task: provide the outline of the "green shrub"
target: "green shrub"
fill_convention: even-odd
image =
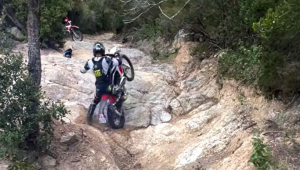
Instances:
[[[145,24],[143,25],[142,25],[140,29],[139,29],[137,34],[139,39],[143,39],[154,38],[156,35],[156,31],[154,26]]]
[[[253,147],[253,151],[251,157],[249,161],[253,163],[255,167],[259,168],[257,169],[260,170],[267,170],[271,168],[271,156],[269,148],[267,147],[259,137],[258,135],[257,135],[253,137],[253,144],[252,142]]]
[[[53,129],[52,125],[54,119],[61,120],[61,118],[67,114],[67,111],[61,103],[46,102],[42,95],[40,87],[36,86],[29,75],[25,65],[22,62],[22,57],[19,55],[8,55],[1,60],[0,65],[0,120],[0,127],[1,131],[0,136],[0,143],[2,152],[14,158],[18,156],[20,150],[27,149],[32,146],[37,151],[42,151],[48,147],[53,137]],[[31,136],[35,130],[39,130],[34,134],[37,136]],[[39,101],[43,100],[43,102]]]
[[[162,28],[160,24],[160,20],[158,19],[156,19],[154,24],[142,24],[135,34],[134,35],[134,39],[132,40],[137,41],[141,40],[146,39],[150,40],[153,44],[154,45],[155,45],[157,38],[163,34],[161,34]]]
[[[129,25],[139,30],[134,31],[135,37],[135,41],[142,39],[154,40],[158,37],[168,41],[173,41],[174,36],[182,29],[201,36],[205,42],[201,42],[193,49],[191,54],[200,60],[206,57],[212,48],[208,42],[212,42],[215,46],[220,47],[229,51],[219,60],[219,72],[221,76],[235,79],[245,84],[256,86],[267,95],[270,95],[278,92],[289,93],[297,92],[300,87],[300,76],[298,76],[300,59],[300,36],[299,32],[300,24],[300,1],[296,0],[255,0],[251,1],[247,0],[232,1],[214,0],[192,1],[182,9],[179,14],[170,20],[155,7]],[[172,0],[164,2],[160,5],[165,14],[172,17],[185,4],[186,0]],[[154,57],[165,56],[156,49],[152,52]],[[124,9],[129,9],[137,5],[134,3],[124,7]],[[126,19],[135,17],[137,14],[126,16]],[[192,38],[197,41],[197,37]]]
[[[240,10],[239,14],[242,18],[243,22],[251,29],[252,24],[259,21],[261,17],[264,17],[267,12],[270,8],[273,8],[278,5],[278,3],[282,0],[263,0],[265,1],[257,0],[250,1],[246,0],[241,0],[240,3]]]
[[[251,84],[259,87],[262,91],[267,93],[271,93],[277,90],[284,90],[282,85],[283,81],[280,70],[285,67],[285,62],[282,56],[276,52],[271,52],[266,50],[261,46],[254,45],[248,48],[241,46],[238,50],[234,51],[230,51],[223,55],[219,60],[218,73],[224,77],[233,78],[239,81],[244,84]]]
[[[299,54],[300,46],[300,34],[298,34],[300,23],[299,19],[300,15],[300,1],[296,0],[287,0],[285,1],[279,1],[282,2],[278,4],[278,6],[269,9],[264,17],[261,18],[259,22],[253,23],[253,29],[259,34],[262,39],[264,44],[271,48],[272,50],[277,51],[283,53],[287,56],[289,56],[289,59],[298,58]]]
[[[210,53],[209,55],[209,51],[211,50],[211,46],[208,42],[205,42],[201,43],[197,43],[197,45],[193,47],[192,47],[191,51],[191,55],[195,57],[196,58],[201,61],[206,58],[209,57]]]
[[[92,33],[109,31],[116,32],[120,32],[124,26],[122,21],[123,19],[121,11],[121,1],[101,0],[102,1],[96,0],[74,2],[76,0],[73,0],[74,3],[74,7],[72,11],[70,13],[70,17],[74,23],[78,24],[82,31],[86,33]]]
[[[27,18],[27,0],[3,0],[3,4],[7,7],[11,9],[15,12],[15,16],[24,24],[24,27],[26,27],[25,22],[26,24]]]
[[[261,74],[262,70],[262,65],[261,60],[264,55],[266,55],[260,46],[253,46],[250,48],[240,47],[238,51],[230,51],[225,54],[220,58],[219,63],[218,72],[223,76],[236,79],[242,82],[242,83],[249,84],[253,83],[258,80]]]
[[[71,10],[72,6],[70,5],[72,5],[69,0],[46,0],[41,4],[41,8],[40,29],[40,37],[46,40],[56,41],[57,42],[62,43],[64,37],[63,30],[62,19],[67,15],[67,11]]]
[[[6,33],[0,29],[0,38],[1,36],[0,43],[0,54],[3,54],[8,52],[13,48],[13,44],[14,44],[13,38],[10,34]]]
[[[73,4],[72,1],[68,0],[44,0],[40,2],[41,6],[40,13],[41,11],[40,24],[40,37],[44,40],[48,40],[55,41],[61,43],[62,43],[63,35],[63,30],[62,19],[66,16],[68,11],[71,10]],[[14,9],[16,16],[24,25],[26,28],[27,16],[27,0],[4,0],[4,5]]]
[[[36,170],[38,169],[37,166],[33,165],[23,161],[13,160],[12,159],[13,163],[9,165],[10,166],[6,169],[11,170]]]

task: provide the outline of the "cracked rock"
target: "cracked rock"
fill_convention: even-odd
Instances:
[[[41,163],[42,167],[47,168],[52,168],[56,166],[57,164],[57,163],[56,159],[55,159],[52,157],[48,155],[44,155],[46,156],[41,157]]]
[[[166,112],[164,107],[161,105],[157,105],[159,106],[154,106],[151,110],[151,125],[156,125],[160,123],[164,123],[170,121],[172,117],[171,116],[168,112]]]
[[[70,133],[66,135],[61,137],[60,142],[60,143],[65,144],[69,146],[77,142],[78,142],[78,140],[76,135],[73,131],[72,133]]]

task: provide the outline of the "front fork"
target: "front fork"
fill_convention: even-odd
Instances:
[[[72,27],[69,31],[67,28],[66,33],[67,31],[69,35],[75,34],[75,32],[74,32]]]
[[[112,105],[112,108],[113,106],[115,110],[117,115],[121,117],[122,115],[123,114],[119,112],[122,112],[122,109],[124,101],[127,99],[127,94],[126,89],[124,86],[121,94],[120,94],[116,100]]]

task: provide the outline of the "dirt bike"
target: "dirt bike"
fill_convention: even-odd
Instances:
[[[66,24],[65,28],[66,26],[66,30],[70,35],[71,33],[72,40],[75,41],[81,41],[83,40],[83,36],[81,32],[79,31],[79,27],[75,25],[73,25],[71,24],[71,20],[67,20],[69,21],[66,21]]]
[[[124,127],[125,121],[123,106],[124,101],[127,99],[127,94],[125,86],[127,80],[128,81],[133,81],[134,79],[134,69],[132,64],[128,57],[125,55],[121,55],[123,56],[117,55],[113,54],[115,55],[110,55],[108,56],[115,57],[120,57],[122,60],[122,65],[117,67],[113,73],[112,74],[112,81],[110,82],[115,82],[115,74],[119,74],[120,78],[120,82],[116,85],[112,85],[113,87],[117,87],[119,92],[119,93],[115,95],[109,94],[103,94],[99,103],[98,110],[96,106],[95,112],[91,115],[88,115],[88,119],[90,123],[91,122],[93,118],[93,116],[98,116],[99,123],[108,123],[114,129],[119,129]],[[127,63],[123,62],[126,61]]]

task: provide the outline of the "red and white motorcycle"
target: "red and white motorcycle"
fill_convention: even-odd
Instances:
[[[79,27],[75,25],[72,25],[71,19],[70,21],[66,16],[64,19],[64,24],[66,24],[66,30],[70,35],[71,33],[72,40],[75,41],[81,41],[83,40],[83,36],[81,32],[79,31]]]
[[[102,95],[100,103],[98,104],[99,106],[92,115],[88,115],[88,119],[90,123],[93,119],[93,115],[98,118],[100,124],[101,123],[108,123],[114,129],[119,129],[124,127],[125,122],[125,118],[123,108],[123,104],[124,102],[127,98],[127,92],[125,86],[126,81],[133,81],[134,79],[134,69],[132,64],[128,57],[125,55],[120,55],[119,51],[114,52],[116,49],[113,48],[108,56],[113,57],[118,57],[123,60],[122,61],[122,65],[117,67],[118,68],[113,69],[114,71],[112,74],[111,78],[111,82],[115,82],[115,78],[116,76],[120,76],[120,82],[117,83],[119,84],[113,84],[112,86],[117,89],[120,93],[117,93],[117,95],[107,94]]]

